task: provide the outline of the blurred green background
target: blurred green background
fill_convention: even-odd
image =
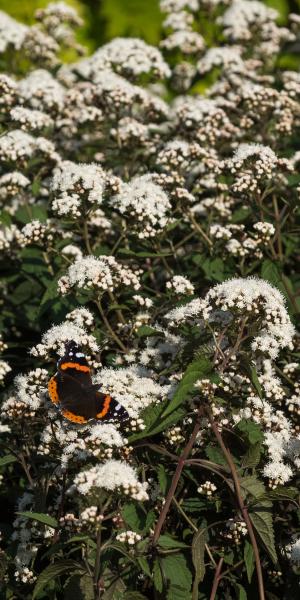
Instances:
[[[117,36],[125,36],[140,37],[151,44],[155,44],[159,41],[162,17],[160,13],[158,0],[66,0],[68,4],[75,6],[85,22],[85,25],[78,35],[79,41],[88,46],[91,51],[103,43]],[[26,23],[32,23],[34,11],[48,4],[50,0],[0,0],[0,10],[5,11],[15,18]],[[300,0],[265,0],[266,4],[276,8],[280,15],[281,24],[285,24],[289,12],[299,13],[300,7]]]

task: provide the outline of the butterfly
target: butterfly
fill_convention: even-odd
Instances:
[[[90,369],[85,355],[78,344],[73,341],[66,343],[64,356],[58,361],[56,374],[49,379],[48,390],[51,401],[60,409],[63,416],[70,421],[80,424],[87,423],[88,420],[94,419],[108,423],[117,423],[122,424],[129,420],[129,416],[125,408],[108,394],[104,394],[99,391],[99,384],[93,384]]]

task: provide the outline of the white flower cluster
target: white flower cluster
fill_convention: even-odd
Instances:
[[[234,192],[245,192],[252,193],[260,189],[259,187],[262,182],[271,180],[277,175],[277,171],[291,169],[291,163],[286,159],[281,159],[277,157],[275,153],[270,147],[254,143],[243,143],[238,146],[232,159],[225,161],[224,164],[235,177],[232,188]]]
[[[4,53],[9,47],[13,47],[17,50],[20,50],[24,40],[26,34],[28,30],[28,27],[18,22],[4,12],[0,10],[0,53]]]
[[[58,282],[58,286],[60,293],[65,294],[69,293],[73,288],[78,289],[95,289],[103,294],[108,291],[112,292],[121,286],[136,290],[140,288],[139,280],[136,274],[128,267],[117,262],[113,256],[103,256],[99,257],[87,256],[77,260],[69,267],[66,275],[62,276]]]
[[[243,537],[247,535],[248,532],[246,524],[244,521],[238,521],[232,518],[227,521],[226,525],[227,531],[226,530],[225,536],[227,539],[231,539],[236,545],[240,544]]]
[[[69,216],[76,217],[81,215],[84,210],[88,210],[89,206],[84,204],[84,199],[93,206],[93,204],[101,205],[103,197],[106,180],[106,176],[102,168],[95,164],[77,164],[70,161],[63,161],[54,169],[51,188],[54,198],[52,205],[52,209],[60,216]]]
[[[0,382],[4,382],[3,381],[7,374],[8,373],[11,371],[11,366],[6,362],[8,361],[0,360]]]
[[[108,491],[115,491],[129,496],[136,500],[143,501],[148,500],[147,487],[147,483],[140,483],[133,468],[126,463],[115,460],[110,460],[85,471],[81,471],[74,479],[74,486],[71,488],[70,493],[75,489],[81,494],[86,495],[94,492],[97,493],[97,489],[105,489]]]
[[[58,109],[62,109],[64,102],[65,90],[63,86],[52,76],[50,72],[44,69],[35,69],[18,82],[18,90],[20,97],[20,102],[26,104],[33,109],[37,109],[46,112],[55,113]]]
[[[197,488],[198,493],[205,495],[208,497],[212,497],[215,492],[216,492],[217,488],[211,481],[207,480],[206,482],[201,485]]]
[[[140,540],[141,542],[142,536],[134,531],[128,530],[117,534],[116,539],[117,541],[128,544],[130,546],[136,545]]]
[[[185,277],[178,275],[177,276],[173,276],[171,280],[166,283],[166,288],[176,294],[181,295],[192,295],[194,292],[194,285]]]
[[[49,128],[53,126],[53,121],[51,117],[46,113],[41,111],[23,107],[24,106],[16,106],[11,110],[10,115],[12,121],[17,123],[22,130],[27,131],[37,131]]]
[[[116,369],[110,368],[104,368],[97,372],[94,377],[94,382],[100,384],[102,390],[110,394],[118,401],[122,404],[133,418],[138,417],[139,413],[150,404],[159,402],[163,400],[167,393],[167,386],[163,386],[155,382],[150,373],[143,367],[133,365],[126,368],[120,368]]]
[[[213,309],[213,305],[222,311],[240,315],[260,323],[260,333],[254,337],[252,344],[253,351],[265,353],[272,358],[276,358],[281,348],[287,347],[292,348],[293,338],[295,331],[286,309],[284,298],[280,291],[264,280],[252,278],[229,280],[212,288],[205,297],[207,304],[207,310],[202,312],[206,319]]]
[[[98,523],[103,519],[102,515],[98,514],[98,510],[97,506],[90,506],[85,509],[85,510],[81,512],[80,517],[80,521],[84,524],[90,524],[94,525]]]
[[[45,224],[37,220],[34,220],[29,222],[22,228],[21,233],[23,239],[22,241],[24,246],[32,244],[40,244],[44,245],[45,243],[49,244],[53,241],[54,237],[50,221],[48,220]]]
[[[185,438],[182,434],[182,429],[180,426],[176,426],[167,430],[164,434],[165,437],[171,445],[175,445],[179,444],[184,441]]]
[[[167,195],[160,186],[153,182],[150,174],[135,178],[127,184],[123,184],[119,193],[113,197],[110,203],[112,207],[118,210],[124,217],[128,219],[131,231],[135,232],[140,239],[152,237],[164,229],[170,220],[168,214],[171,208],[171,205]]]
[[[76,68],[79,73],[88,79],[97,80],[97,76],[98,72],[105,69],[115,71],[121,75],[136,78],[142,75],[153,75],[158,78],[165,78],[170,76],[170,70],[158,49],[145,43],[143,40],[132,38],[116,38],[99,49],[90,57],[77,64]]]
[[[0,162],[10,162],[16,164],[24,165],[31,159],[37,157],[56,162],[59,158],[54,146],[54,144],[45,138],[41,137],[36,138],[21,130],[17,129],[11,131],[0,137]]]
[[[65,350],[65,344],[70,341],[74,341],[79,345],[87,348],[92,352],[98,352],[98,346],[94,337],[85,330],[85,328],[73,322],[67,320],[59,325],[53,326],[43,334],[41,343],[32,348],[31,352],[33,356],[38,356],[46,358],[54,352],[63,357]]]

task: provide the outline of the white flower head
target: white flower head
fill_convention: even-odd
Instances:
[[[65,344],[70,341],[75,341],[79,346],[84,346],[94,352],[98,352],[98,346],[94,337],[86,332],[86,330],[81,326],[69,321],[65,321],[59,325],[53,325],[48,331],[43,334],[41,343],[32,348],[31,353],[35,356],[40,356],[44,358],[48,357],[50,353],[55,352],[61,356],[63,356],[65,349]]]
[[[131,466],[126,463],[115,460],[109,460],[106,462],[96,466],[88,470],[80,472],[74,479],[74,487],[81,494],[86,495],[102,488],[111,491],[115,491],[122,493],[140,501],[148,500],[147,488],[149,484],[145,483],[140,483],[134,470]]]
[[[104,293],[108,291],[113,291],[121,287],[130,288],[137,291],[140,287],[139,279],[136,274],[128,267],[117,262],[113,256],[103,256],[99,257],[87,256],[75,261],[69,268],[65,276],[61,277],[58,283],[59,290],[63,294],[70,292],[72,288],[79,289],[96,289]]]

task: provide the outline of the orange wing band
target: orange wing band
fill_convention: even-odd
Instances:
[[[71,368],[75,369],[79,371],[88,372],[90,371],[90,368],[88,366],[82,365],[78,363],[68,362],[61,364],[60,367],[62,370],[66,370],[67,368]]]
[[[48,392],[51,400],[54,404],[58,404],[59,403],[59,399],[57,389],[57,383],[55,377],[55,376],[49,380],[48,387]]]
[[[88,422],[87,421],[84,417],[77,415],[69,411],[65,410],[63,410],[62,413],[63,416],[70,421],[80,424]]]
[[[112,399],[111,396],[106,396],[104,400],[104,405],[102,411],[97,414],[96,413],[96,418],[101,419],[108,413],[110,405]]]

